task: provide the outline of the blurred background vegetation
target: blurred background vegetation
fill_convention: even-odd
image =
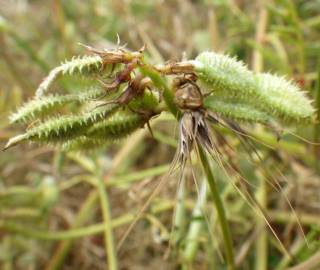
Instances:
[[[79,42],[99,48],[115,48],[118,34],[128,48],[136,50],[146,43],[148,57],[155,63],[194,57],[203,50],[212,50],[236,56],[256,71],[269,71],[293,79],[315,100],[314,107],[320,107],[319,61],[320,53],[320,0],[292,0],[255,1],[243,0],[153,0],[95,0],[87,1],[65,0],[0,0],[0,142],[3,147],[7,139],[22,131],[26,127],[9,125],[8,115],[30,97],[49,70],[75,55],[87,53]],[[112,224],[114,238],[117,243],[161,177],[167,172],[175,151],[176,143],[175,120],[168,115],[163,115],[153,123],[154,138],[145,130],[141,129],[125,140],[97,151],[64,153],[52,146],[21,145],[0,154],[0,269],[108,269],[103,234]],[[296,269],[320,269],[320,167],[319,163],[320,147],[286,133],[288,129],[313,142],[320,142],[320,124],[316,122],[308,126],[285,129],[280,141],[264,127],[250,126],[250,130],[260,141],[254,142],[254,149],[245,149],[234,136],[225,131],[224,135],[234,150],[232,161],[242,168],[243,176],[248,181],[251,194],[256,197],[278,239],[273,234],[264,221],[232,185],[239,185],[239,177],[233,174],[225,175],[221,167],[214,168],[231,227],[235,260],[239,269],[284,269],[297,265]],[[173,175],[167,185],[155,199],[122,246],[116,257],[120,269],[227,269],[223,257],[222,239],[211,198],[206,193],[199,164],[195,156],[193,166],[200,189],[197,193],[190,165],[186,170],[186,183],[177,190],[177,175]],[[56,91],[73,91],[81,86],[82,81],[74,78],[65,78],[56,87]],[[101,188],[94,183],[97,178],[104,180],[106,188],[102,195],[105,203],[100,207]],[[111,216],[107,221],[102,219],[101,209],[109,204]],[[261,160],[255,158],[255,151],[261,155]]]

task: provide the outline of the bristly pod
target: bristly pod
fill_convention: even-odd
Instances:
[[[104,90],[102,89],[94,88],[84,92],[78,94],[62,95],[64,96],[55,95],[51,95],[35,98],[27,102],[14,113],[10,117],[10,122],[12,123],[32,121],[66,105],[67,104],[74,102],[84,103],[100,96],[104,94]]]
[[[146,89],[145,90],[142,95],[135,98],[128,104],[130,108],[137,111],[142,110],[152,111],[156,110],[156,109],[159,104],[160,101],[159,92]]]
[[[250,71],[242,62],[228,56],[209,52],[203,52],[195,60],[190,62],[194,65],[195,71],[199,79],[201,86],[212,92],[212,96],[220,97],[221,102],[225,99],[233,99],[235,111],[238,103],[249,105],[257,111],[263,112],[268,114],[282,123],[302,123],[309,122],[312,118],[314,111],[310,101],[297,85],[278,76],[264,73],[261,74]],[[226,106],[228,111],[226,114],[230,114],[230,107]],[[254,113],[250,119],[254,120]],[[259,122],[259,118],[256,118],[257,122]]]
[[[92,150],[103,147],[103,146],[108,145],[109,141],[104,139],[90,138],[85,136],[82,136],[75,138],[62,143],[61,148],[62,150],[67,152],[70,151],[81,151]]]
[[[72,139],[62,144],[62,148],[64,151],[77,150],[91,150],[101,146],[107,145],[108,143],[117,141],[127,136],[136,130],[140,128],[150,119],[151,115],[144,115],[127,111],[118,111],[106,119],[102,121],[95,124],[87,130],[83,136]]]
[[[210,96],[204,99],[204,107],[216,113],[221,116],[222,116],[238,121],[242,122],[255,123],[255,122],[263,124],[269,124],[276,121],[269,114],[263,111],[257,109],[250,104],[243,103],[239,102],[234,99],[218,99],[220,97]]]
[[[137,129],[143,126],[150,118],[152,114],[147,115],[147,112],[145,115],[128,111],[119,111],[106,119],[93,125],[93,126],[88,129],[85,135],[90,138],[97,138],[108,140],[115,140],[120,139],[128,135]]]
[[[52,118],[29,129],[24,134],[16,136],[10,139],[4,149],[6,149],[19,143],[23,141],[34,141],[42,143],[56,143],[63,142],[69,139],[75,138],[79,136],[83,136],[90,127],[96,123],[105,119],[115,113],[120,107],[116,104],[112,104],[110,105],[95,109],[93,111],[86,113],[82,115],[70,115]]]
[[[310,122],[315,111],[315,110],[312,106],[312,101],[306,97],[305,93],[299,89],[297,85],[289,81],[284,78],[269,74],[265,73],[260,74],[256,74],[256,78],[257,88],[260,90],[259,95],[260,99],[265,101],[266,108],[262,107],[262,110],[268,111],[269,113],[273,113],[276,117],[282,120],[287,123]]]
[[[53,69],[40,85],[36,91],[36,96],[39,97],[43,96],[47,92],[51,86],[57,79],[61,75],[69,74],[70,75],[89,75],[93,73],[98,73],[102,71],[104,67],[103,60],[100,56],[97,55],[93,56],[73,57],[72,60],[65,62],[59,66]]]

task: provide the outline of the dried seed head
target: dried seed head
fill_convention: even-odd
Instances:
[[[94,48],[83,44],[79,44],[81,45],[87,49],[88,51],[93,53],[99,56],[103,59],[103,63],[106,64],[113,64],[122,63],[126,64],[131,62],[136,59],[142,59],[145,48],[145,46],[142,47],[139,51],[131,52],[122,48],[121,47],[115,50],[110,50],[106,49],[100,50]]]
[[[190,154],[196,143],[202,145],[208,153],[213,153],[214,146],[209,128],[206,119],[203,109],[198,111],[193,111],[185,112],[180,120],[179,125],[179,142],[175,157],[172,163],[172,169],[178,164],[183,166],[188,158],[190,158]]]
[[[174,103],[182,110],[193,110],[191,111],[197,110],[201,108],[203,104],[203,97],[199,87],[198,86],[195,82],[194,77],[191,78],[187,77],[178,77],[174,79],[173,84],[173,88],[175,92]]]
[[[194,71],[194,67],[192,63],[188,61],[184,61],[186,62],[173,62],[163,65],[161,65],[155,66],[155,69],[159,72],[163,74],[169,75],[172,74],[192,74]]]

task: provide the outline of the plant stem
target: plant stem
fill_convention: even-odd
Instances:
[[[185,233],[186,225],[186,219],[185,198],[185,181],[184,176],[183,174],[179,180],[177,195],[176,209],[174,215],[174,223],[172,235],[174,245],[179,246],[179,244]]]
[[[174,102],[173,92],[171,90],[168,86],[164,78],[156,71],[146,64],[142,67],[140,67],[140,71],[146,76],[147,76],[151,79],[155,86],[163,91],[163,97],[166,104],[169,110],[175,117],[180,118],[181,114],[181,113],[176,106]]]
[[[110,211],[110,207],[108,195],[105,188],[103,179],[101,178],[97,178],[96,180],[97,188],[99,193],[102,213],[103,214],[104,224],[104,233],[106,249],[106,255],[108,259],[108,265],[110,270],[117,270],[118,266],[115,246],[114,244],[114,240],[112,228],[112,220]]]
[[[318,64],[317,81],[315,89],[316,97],[315,104],[317,111],[317,118],[319,121],[320,117],[320,55],[318,58]],[[320,142],[320,137],[319,139],[320,131],[320,125],[318,120],[314,125],[314,141],[318,143]],[[316,171],[320,172],[319,163],[317,156],[319,155],[320,149],[319,145],[314,145],[315,161],[315,167]]]
[[[258,236],[256,240],[256,248],[255,269],[260,270],[266,270],[268,267],[268,236],[265,221],[257,214],[257,225],[260,230],[261,227],[261,231]],[[268,9],[267,11],[265,0],[261,0],[258,2],[259,6],[259,13],[257,26],[256,31],[256,43],[263,47],[265,40],[267,30],[268,26]],[[259,188],[256,193],[257,200],[263,209],[266,210],[267,206],[267,187],[265,179],[261,176]],[[264,60],[261,51],[255,49],[253,55],[253,70],[256,72],[262,72],[264,67]]]
[[[205,202],[206,204],[207,190],[207,184],[205,180],[203,180],[201,184],[200,190],[199,192],[198,199],[194,208],[193,211],[192,215],[194,218],[190,224],[188,233],[186,239],[186,244],[185,248],[183,252],[183,257],[186,261],[188,266],[191,266],[191,264],[195,257],[199,248],[199,236],[201,232],[203,225],[203,219],[199,219],[199,217],[203,217],[205,214],[203,213],[203,209]]]
[[[67,230],[57,231],[45,231],[35,228],[31,228],[24,226],[18,225],[13,222],[0,222],[0,229],[6,231],[16,234],[21,235],[32,238],[49,241],[66,240],[70,240],[99,234],[103,232],[105,227],[104,223],[98,223],[93,225],[77,228]],[[134,220],[136,214],[129,213],[113,219],[111,223],[112,228],[116,228],[128,224]],[[152,206],[151,214],[156,214],[164,212],[172,209],[176,205],[170,201],[168,202],[164,201]],[[55,267],[51,269],[56,269]],[[97,199],[97,197],[94,198]]]
[[[257,224],[259,228],[262,228],[256,241],[256,252],[255,269],[260,270],[266,270],[268,267],[268,236],[264,219],[262,219],[258,214],[257,216]],[[267,205],[267,188],[266,184],[265,179],[260,179],[260,185],[258,190],[256,194],[257,198],[257,200],[265,212]]]
[[[228,265],[227,270],[234,270],[235,268],[234,257],[233,253],[232,240],[230,231],[223,203],[219,195],[219,193],[214,176],[211,170],[208,160],[204,151],[200,145],[198,145],[200,158],[211,192],[215,205],[222,233],[224,244],[226,259]]]

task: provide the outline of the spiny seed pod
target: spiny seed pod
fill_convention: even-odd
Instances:
[[[85,134],[87,137],[99,139],[112,140],[120,139],[126,136],[131,133],[135,130],[141,127],[151,118],[147,115],[143,115],[138,113],[119,111],[108,118],[104,120],[93,125]]]
[[[76,94],[60,96],[56,95],[51,95],[33,99],[29,101],[19,108],[17,112],[12,114],[10,118],[11,123],[24,122],[34,120],[64,106],[69,103],[75,102],[79,102],[81,103],[89,101],[102,95],[105,92],[101,89],[92,89],[85,92]]]
[[[93,56],[73,57],[71,61],[66,61],[61,65],[53,69],[40,85],[36,91],[36,96],[39,97],[44,95],[49,89],[53,83],[61,75],[67,74],[72,75],[85,75],[100,72],[104,67],[103,61],[101,57],[97,55]]]
[[[25,134],[19,135],[10,139],[4,149],[6,149],[19,143],[27,140],[31,141],[35,141],[45,143],[54,143],[61,142],[80,136],[84,135],[87,130],[95,123],[101,121],[110,116],[119,109],[119,105],[114,104],[97,109],[90,112],[80,116],[76,115],[58,117],[50,119],[43,123],[37,125],[29,129]]]
[[[207,86],[209,91],[214,91],[215,94],[221,94],[227,97],[239,95],[248,97],[251,93],[255,91],[252,87],[252,82],[253,78],[251,73],[244,64],[244,63],[235,59],[224,55],[218,54],[211,52],[204,52],[199,55],[193,62],[197,74],[200,82]]]
[[[128,106],[135,111],[143,110],[150,111],[154,111],[157,107],[159,104],[159,99],[158,92],[147,89],[145,89],[141,96],[135,97],[134,99],[129,102]]]
[[[234,120],[252,123],[258,122],[256,123],[268,124],[275,121],[268,113],[259,110],[250,104],[238,102],[232,99],[228,100],[221,100],[214,96],[210,96],[204,99],[204,105],[205,108],[214,112],[220,115]]]
[[[203,52],[192,62],[199,79],[200,83],[209,90],[213,92],[212,95],[222,98],[233,98],[245,104],[250,104],[260,111],[270,114],[273,117],[284,123],[292,123],[307,122],[311,120],[314,112],[311,102],[295,84],[275,75],[265,74],[257,74],[249,71],[243,63],[231,57],[210,52]],[[234,106],[238,106],[235,102]]]
[[[73,57],[71,61],[66,61],[61,65],[62,73],[64,74],[75,75],[80,74],[78,75],[88,74],[101,70],[103,67],[103,63],[101,57],[100,57],[96,55],[96,56]]]
[[[67,141],[67,142],[62,143],[61,148],[62,150],[67,152],[68,151],[88,150],[91,150],[103,147],[109,143],[110,142],[104,139],[90,138],[85,136],[82,136],[75,138]]]
[[[119,140],[130,134],[137,129],[143,126],[150,118],[145,115],[138,114],[127,111],[119,111],[102,121],[95,124],[87,130],[83,136],[78,137],[71,139],[66,142],[62,143],[62,150],[66,151],[77,150],[91,150],[106,145],[111,142]]]
[[[307,122],[311,120],[312,116],[315,111],[311,104],[312,102],[305,95],[303,91],[301,91],[297,85],[282,78],[271,74],[261,73],[263,74],[256,74],[256,81],[259,91],[259,99],[264,101],[266,105],[264,109],[263,104],[262,105],[262,110],[272,113],[277,117],[288,123],[295,122]]]

